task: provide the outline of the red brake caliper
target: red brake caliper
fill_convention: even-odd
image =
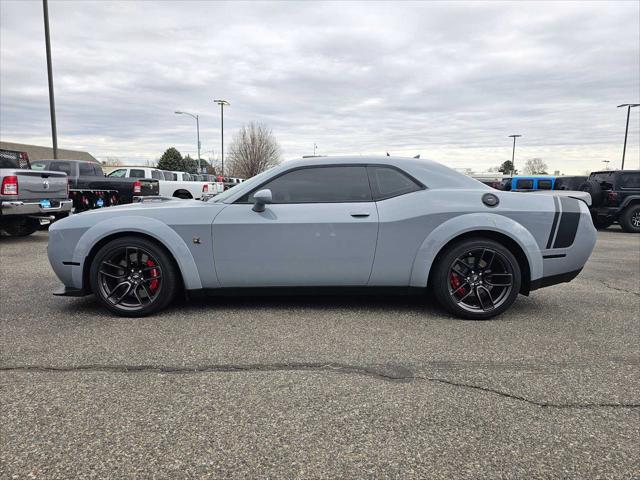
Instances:
[[[157,289],[159,284],[159,279],[155,279],[150,282],[150,288],[153,293]],[[151,272],[151,277],[153,278],[158,276],[158,270],[156,269],[152,269]],[[156,265],[155,264],[152,260],[147,260],[146,264],[148,267],[152,267]]]
[[[452,272],[451,271],[450,278],[450,283],[453,290],[455,292],[458,290],[461,285],[460,279],[459,279],[458,275]],[[458,293],[460,293],[464,296],[464,288],[461,288]]]

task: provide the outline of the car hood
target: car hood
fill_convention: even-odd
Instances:
[[[56,222],[50,227],[58,230],[68,228],[88,228],[98,223],[108,220],[126,217],[145,217],[159,220],[168,225],[191,223],[206,223],[213,220],[219,211],[228,206],[223,203],[206,202],[195,200],[187,200],[170,200],[148,201],[143,202],[90,210],[77,214],[72,215],[62,220]]]

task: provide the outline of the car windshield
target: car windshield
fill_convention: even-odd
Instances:
[[[276,167],[271,167],[271,168],[255,176],[248,179],[242,183],[243,187],[248,187],[247,192],[262,182],[271,175]],[[232,195],[238,192],[237,186],[236,188],[227,190],[215,196],[209,201],[217,203],[223,202]]]

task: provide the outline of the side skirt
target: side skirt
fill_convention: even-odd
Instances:
[[[426,289],[415,287],[348,287],[242,287],[188,290],[187,297],[192,298],[215,296],[301,296],[343,295],[345,296],[354,295],[422,295],[426,293]]]

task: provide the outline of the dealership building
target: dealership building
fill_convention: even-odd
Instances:
[[[50,147],[10,142],[0,141],[0,150],[16,151],[17,152],[26,153],[30,161],[53,159],[53,149]],[[71,150],[58,148],[58,158],[63,159],[81,160],[95,162],[99,161],[89,153],[84,151]]]

